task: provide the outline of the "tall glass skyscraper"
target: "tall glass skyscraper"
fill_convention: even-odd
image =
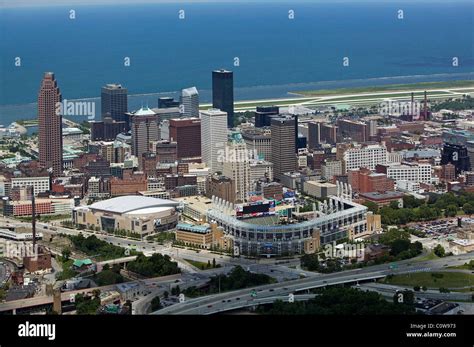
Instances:
[[[109,117],[116,121],[127,121],[127,117],[125,115],[128,111],[128,105],[127,96],[128,92],[126,88],[119,84],[108,84],[102,87],[101,96],[101,111],[102,119]]]
[[[213,71],[212,76],[213,107],[227,113],[227,127],[229,128],[233,127],[234,121],[234,95],[233,76],[233,72],[227,70],[222,69]]]

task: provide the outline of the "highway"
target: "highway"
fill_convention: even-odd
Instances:
[[[400,274],[413,272],[437,270],[442,271],[443,267],[463,264],[468,260],[472,259],[472,254],[465,254],[460,256],[454,256],[446,258],[428,261],[421,261],[407,260],[399,262],[397,269],[390,269],[388,264],[385,264],[353,270],[329,274],[323,274],[302,279],[283,282],[251,288],[201,297],[187,300],[183,303],[179,303],[169,307],[153,312],[153,314],[211,314],[259,304],[251,294],[251,290],[256,290],[258,298],[264,298],[274,296],[282,296],[297,292],[320,287],[345,283],[354,283],[382,278],[390,274]]]

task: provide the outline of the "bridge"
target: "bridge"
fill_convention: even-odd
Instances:
[[[341,284],[359,284],[359,282],[373,282],[390,274],[402,274],[425,271],[443,271],[445,267],[462,264],[467,260],[472,258],[472,254],[465,254],[463,255],[425,261],[418,261],[411,259],[398,262],[398,269],[391,269],[388,264],[384,264],[352,270],[310,277],[251,288],[248,288],[225,293],[215,294],[188,300],[165,308],[154,312],[151,314],[199,314],[206,315],[260,304],[259,300],[270,300],[269,298],[276,296],[287,296],[292,293],[303,292],[312,289]],[[256,292],[257,296],[252,296],[252,292]]]

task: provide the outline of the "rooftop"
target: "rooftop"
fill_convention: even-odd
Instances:
[[[163,199],[142,196],[134,195],[128,196],[123,196],[97,202],[89,206],[91,209],[107,211],[110,212],[123,214],[124,213],[130,213],[139,210],[147,209],[155,207],[174,207],[178,205],[178,203],[174,201]]]

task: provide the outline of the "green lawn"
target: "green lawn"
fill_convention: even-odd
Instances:
[[[393,91],[414,90],[436,89],[447,88],[474,87],[474,81],[446,81],[444,82],[424,82],[409,84],[394,84],[382,86],[367,87],[347,88],[324,90],[301,91],[293,92],[295,93],[307,96],[324,96],[336,94],[341,94],[364,93],[388,91],[395,90]]]
[[[403,274],[385,278],[382,283],[397,285],[401,285],[414,287],[415,286],[425,287],[432,289],[437,289],[441,287],[448,288],[457,288],[474,285],[474,275],[466,273],[456,272],[439,272],[435,273],[431,272],[419,272],[417,273]],[[437,275],[443,277],[434,277],[433,274]]]
[[[433,260],[438,259],[440,258],[431,251],[430,253],[426,254],[426,255],[416,259],[416,261],[420,261],[418,262]]]
[[[204,269],[208,268],[208,265],[208,264],[204,262],[196,261],[188,259],[184,259],[185,261],[199,269]],[[212,263],[211,266],[209,268],[212,268]]]

